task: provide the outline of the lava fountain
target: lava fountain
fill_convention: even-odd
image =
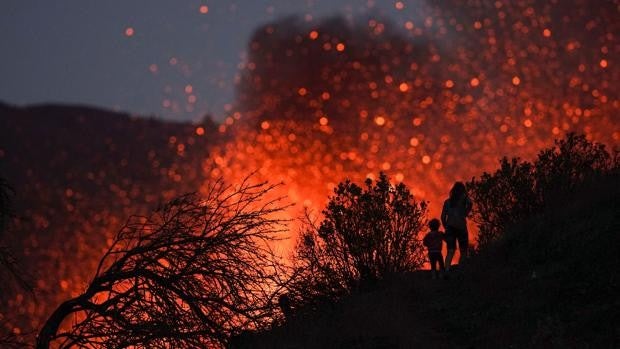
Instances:
[[[430,201],[431,214],[438,215],[438,208],[454,180],[468,180],[494,167],[503,155],[530,158],[568,131],[583,133],[590,139],[617,146],[620,139],[617,118],[620,103],[616,88],[620,71],[614,59],[620,50],[615,33],[620,29],[617,4],[600,1],[598,5],[582,1],[571,7],[561,7],[555,2],[529,1],[483,1],[463,7],[458,1],[420,4],[416,18],[399,24],[373,17],[352,20],[336,17],[307,25],[293,16],[257,29],[248,47],[248,58],[239,77],[237,105],[219,128],[220,132],[233,135],[232,140],[216,148],[214,156],[204,163],[206,177],[240,178],[251,171],[258,170],[264,179],[283,181],[289,198],[293,201],[320,211],[334,186],[346,177],[359,182],[384,171],[395,181],[404,181],[418,198]]]

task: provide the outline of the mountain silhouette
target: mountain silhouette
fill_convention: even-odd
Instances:
[[[83,287],[83,283],[90,277],[107,242],[130,215],[150,212],[161,202],[186,192],[195,191],[202,180],[202,159],[207,158],[211,147],[221,141],[215,125],[208,117],[201,125],[163,121],[82,106],[44,105],[19,108],[0,103],[0,174],[14,190],[13,207],[17,217],[8,231],[6,240],[25,269],[33,272],[37,297],[36,301],[18,289],[11,290],[9,295],[0,299],[0,313],[11,316],[12,326],[23,329],[36,328],[55,304]],[[202,127],[201,136],[195,131]]]

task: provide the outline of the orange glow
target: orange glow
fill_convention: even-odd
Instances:
[[[208,6],[204,5],[201,5],[199,8],[199,12],[202,14],[206,14],[210,11],[209,10]]]
[[[341,52],[345,50],[345,45],[342,43],[338,43],[336,46],[337,51]]]
[[[403,2],[399,1],[397,1],[394,6],[397,10],[401,10],[405,7]]]
[[[239,75],[237,100],[225,106],[223,114],[217,115],[218,124],[183,125],[162,129],[162,149],[153,142],[142,157],[125,156],[124,161],[88,168],[84,173],[72,172],[72,178],[86,178],[108,196],[101,212],[86,213],[83,189],[77,184],[53,189],[45,198],[60,197],[63,211],[70,212],[70,224],[85,237],[101,237],[103,246],[130,214],[147,212],[157,203],[190,191],[206,192],[211,180],[220,177],[235,185],[249,173],[257,171],[257,180],[286,183],[274,196],[285,196],[296,205],[286,212],[286,218],[298,218],[304,206],[320,213],[334,187],[347,177],[358,183],[385,170],[394,182],[405,181],[417,199],[430,201],[430,217],[437,216],[454,180],[466,181],[486,171],[495,171],[500,156],[516,156],[528,161],[567,132],[575,131],[617,149],[620,140],[618,79],[620,67],[615,61],[619,39],[617,21],[598,22],[585,2],[576,2],[567,24],[553,15],[561,6],[538,7],[529,16],[519,2],[502,1],[490,2],[492,13],[486,19],[478,1],[467,2],[468,16],[460,17],[431,2],[417,1],[414,9],[402,0],[405,10],[416,10],[414,17],[403,11],[397,29],[378,19],[364,21],[363,31],[356,28],[350,37],[310,18],[295,32],[287,32],[274,24],[268,38],[249,48]],[[175,73],[180,80],[168,81],[159,102],[168,114],[191,107],[196,118],[207,111],[196,102],[208,96],[197,84],[206,77],[185,73],[185,69],[196,72],[183,54],[171,51],[165,59],[154,57],[140,65],[141,72],[156,80]],[[36,320],[50,315],[50,307],[81,291],[102,252],[96,241],[84,240],[76,249],[80,266],[76,275],[59,248],[49,252],[58,253],[61,269],[53,278],[41,280],[41,288],[47,295],[62,289],[61,295],[32,310]],[[58,214],[34,216],[30,231],[59,230]],[[116,169],[123,167],[129,175],[133,171],[153,172],[153,185],[131,178],[115,178]],[[277,248],[287,254],[296,242],[295,222]],[[115,34],[121,39],[137,40],[137,32],[131,27],[134,39],[126,39],[125,27]],[[121,144],[105,144],[116,153],[123,151]],[[198,1],[189,11],[201,18]],[[14,313],[27,310],[22,303],[15,303]],[[12,157],[10,149],[3,149],[2,160]],[[476,232],[472,224],[470,239],[475,242]],[[32,253],[43,249],[28,245]],[[148,156],[146,165],[137,162]],[[395,2],[387,2],[393,12]]]

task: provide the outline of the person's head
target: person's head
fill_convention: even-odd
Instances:
[[[431,230],[434,231],[438,230],[440,226],[440,222],[438,219],[434,218],[429,221],[428,225]]]
[[[461,182],[457,181],[458,182],[455,182],[451,190],[450,189],[449,198],[451,203],[455,203],[465,195],[466,191],[465,185]]]

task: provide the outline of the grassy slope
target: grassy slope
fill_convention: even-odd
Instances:
[[[317,313],[300,317],[268,333],[251,336],[241,341],[240,347],[266,347],[311,348],[320,347],[375,348],[448,347],[473,348],[524,347],[607,348],[620,347],[620,300],[617,296],[620,236],[620,179],[616,176],[593,184],[511,230],[503,239],[487,250],[481,252],[460,269],[452,272],[449,280],[430,280],[427,272],[423,271],[387,280],[373,290],[354,295]]]

